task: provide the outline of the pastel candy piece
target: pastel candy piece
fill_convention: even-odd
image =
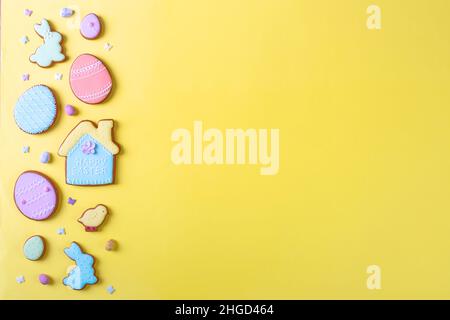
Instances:
[[[43,163],[49,163],[50,161],[51,156],[49,152],[43,152],[41,155],[40,162]]]
[[[84,54],[80,56],[73,62],[70,73],[70,84],[73,92],[78,99],[88,104],[98,104],[106,100],[111,92],[113,84],[111,76],[108,70],[101,60],[94,56],[88,54]]]
[[[91,14],[86,15],[83,19],[80,26],[80,31],[83,37],[87,39],[95,39],[100,35],[102,28],[101,22],[99,18],[96,14],[91,13]]]
[[[48,285],[50,282],[50,277],[48,275],[44,274],[40,274],[38,278],[40,283],[43,285]]]
[[[57,105],[55,97],[52,91],[49,87],[42,85],[39,85],[32,87],[23,93],[19,98],[16,104],[14,112],[14,116],[16,123],[20,129],[29,134],[40,134],[47,131],[52,126],[56,119],[57,115]]]
[[[76,110],[74,106],[70,105],[66,105],[65,107],[65,111],[67,115],[72,116],[76,115]]]
[[[35,261],[39,260],[43,255],[45,251],[45,243],[44,239],[40,236],[33,236],[26,241],[23,247],[23,252],[25,256],[28,260]]]
[[[108,251],[112,251],[116,250],[117,246],[117,242],[115,240],[111,239],[109,240],[108,240],[105,246],[105,249]]]
[[[33,171],[28,171],[21,174],[16,182],[14,190],[14,199],[17,207],[22,214],[33,220],[40,221],[48,219],[57,209],[58,197],[57,190],[51,181],[41,173]]]
[[[74,10],[73,10],[69,8],[62,8],[60,12],[61,17],[70,17],[74,14]]]

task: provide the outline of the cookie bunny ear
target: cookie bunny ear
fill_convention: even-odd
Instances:
[[[42,24],[35,24],[34,28],[37,33],[41,36],[43,37],[48,33],[50,32],[50,28],[49,24],[47,20],[43,19],[41,23]]]
[[[82,254],[81,249],[76,243],[72,243],[70,247],[71,248],[68,248],[64,249],[64,251],[67,256],[73,260],[76,260],[78,256],[79,256]]]

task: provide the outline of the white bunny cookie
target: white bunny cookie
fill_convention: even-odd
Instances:
[[[44,44],[42,44],[30,58],[30,61],[36,63],[41,67],[49,67],[54,62],[60,62],[65,60],[65,56],[62,52],[62,45],[61,47],[62,36],[60,33],[51,31],[50,26],[47,20],[43,19],[41,24],[35,24],[34,28],[37,33],[44,39]]]

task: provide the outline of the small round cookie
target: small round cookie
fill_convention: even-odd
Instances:
[[[101,33],[102,29],[102,25],[100,19],[96,14],[92,13],[91,13],[87,15],[83,18],[83,19],[80,26],[80,31],[82,36],[87,39],[90,40],[98,38]]]
[[[57,209],[58,201],[58,192],[52,181],[41,173],[34,171],[27,171],[20,175],[16,182],[14,190],[14,200],[17,207],[22,214],[33,220],[39,221],[48,219]]]
[[[83,102],[89,104],[98,104],[107,99],[112,90],[113,84],[112,78],[107,68],[101,60],[94,56],[89,54],[83,54],[76,58],[72,65],[70,73],[70,85],[73,92],[76,97]]]
[[[33,87],[32,87],[26,91],[19,97],[14,110],[14,114],[15,122],[21,130],[29,134],[40,134],[46,132],[54,123],[57,117],[57,105],[55,97],[51,89],[44,85],[38,85]]]
[[[35,261],[41,259],[45,252],[45,241],[43,237],[39,236],[35,235],[37,236],[33,236],[26,240],[23,247],[23,251],[24,255],[28,260]]]

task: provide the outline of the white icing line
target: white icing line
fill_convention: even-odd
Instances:
[[[92,100],[92,99],[100,97],[106,95],[108,91],[112,88],[112,82],[105,87],[99,91],[95,93],[88,95],[82,95],[78,96],[80,99],[85,100]]]
[[[78,69],[74,69],[71,71],[71,75],[77,75],[91,70],[102,64],[103,63],[99,60],[94,63],[86,66],[84,66]]]
[[[105,71],[106,69],[106,67],[102,66],[104,67],[95,72],[91,74],[88,74],[84,76],[76,77],[72,77],[72,80],[78,80],[76,81],[86,79],[92,77]]]

